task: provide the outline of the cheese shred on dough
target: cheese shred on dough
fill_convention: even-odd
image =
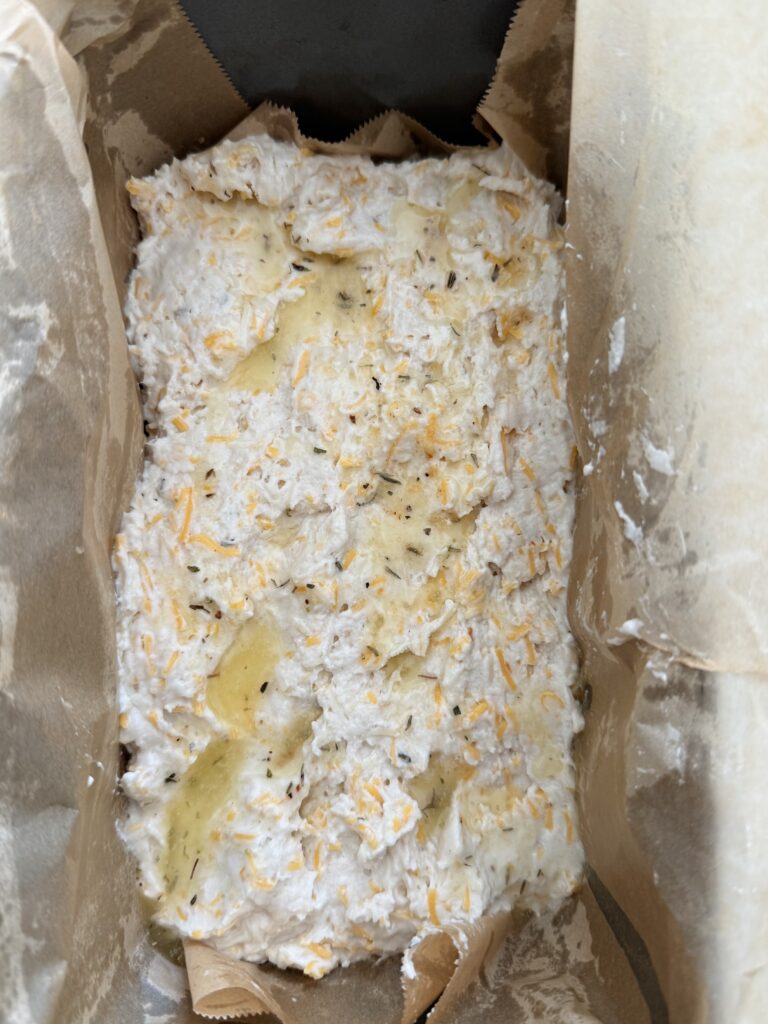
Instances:
[[[391,165],[362,158],[315,155],[259,135],[172,163],[128,186],[144,229],[126,303],[131,353],[141,384],[148,441],[146,463],[116,543],[121,731],[132,757],[122,785],[132,800],[123,829],[160,922],[233,956],[301,969],[313,978],[371,954],[406,950],[426,934],[516,906],[538,910],[554,906],[574,888],[581,869],[570,745],[582,719],[571,694],[576,658],[564,607],[572,520],[572,447],[563,376],[561,239],[554,191],[528,175],[508,148]]]

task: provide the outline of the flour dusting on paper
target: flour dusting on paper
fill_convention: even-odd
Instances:
[[[618,370],[623,360],[625,348],[625,317],[621,316],[614,323],[609,331],[609,348],[608,365],[609,373],[612,374]]]
[[[642,442],[644,455],[650,467],[657,472],[667,476],[673,476],[675,472],[674,463],[674,453],[655,446],[647,437],[643,437]]]

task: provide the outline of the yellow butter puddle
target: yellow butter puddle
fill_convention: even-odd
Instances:
[[[177,784],[166,811],[167,849],[163,871],[166,884],[166,901],[182,907],[197,890],[198,885],[218,858],[217,851],[225,833],[231,812],[237,813],[243,785],[255,775],[280,782],[280,792],[285,792],[285,781],[299,776],[305,742],[310,738],[313,715],[308,714],[294,719],[287,728],[268,738],[217,739],[210,743]]]
[[[245,741],[219,739],[210,743],[176,785],[175,791],[167,809],[168,848],[164,872],[166,883],[166,897],[174,902],[185,897],[194,889],[196,873],[204,874],[210,855],[211,844],[216,841],[215,832],[216,826],[221,824],[229,800],[237,790],[237,784],[247,753]]]
[[[299,254],[292,259],[298,275],[293,283],[305,292],[295,301],[283,301],[279,307],[277,330],[271,339],[256,346],[252,352],[237,365],[223,386],[223,390],[242,390],[272,393],[293,364],[301,345],[312,343],[322,333],[348,340],[359,337],[361,343],[372,330],[381,331],[381,324],[375,322],[375,314],[380,298],[369,293],[360,268],[366,257],[342,258],[317,254]],[[456,189],[449,199],[445,212],[427,209],[403,200],[395,205],[393,217],[393,244],[398,255],[415,257],[428,267],[434,267],[442,310],[449,319],[457,315],[462,304],[445,286],[445,280],[451,271],[450,250],[445,233],[447,218],[466,208],[478,191],[477,185],[470,183]],[[272,237],[269,227],[264,234],[271,257],[277,252],[284,261],[288,259],[284,241]]]
[[[259,617],[248,621],[241,629],[232,645],[222,658],[216,670],[209,678],[206,691],[206,700],[213,713],[237,735],[250,733],[254,731],[259,713],[282,652],[282,638],[271,620]]]
[[[229,730],[229,736],[212,740],[176,784],[166,810],[167,850],[163,869],[166,882],[166,899],[182,909],[213,861],[228,824],[238,812],[244,786],[258,777],[269,789],[275,785],[269,780],[282,780],[278,791],[285,792],[285,780],[299,776],[305,744],[312,734],[312,723],[319,709],[299,707],[286,714],[285,701],[280,702],[274,671],[282,651],[282,637],[270,619],[253,619],[243,626],[208,682],[206,699],[212,711]]]
[[[313,256],[296,259],[295,265],[305,268],[296,280],[304,289],[304,294],[294,301],[283,301],[278,312],[278,326],[273,338],[258,345],[234,370],[224,385],[225,389],[272,393],[293,362],[301,345],[313,343],[323,331],[345,338],[358,334],[362,337],[370,324],[372,296],[367,293],[365,283],[355,262],[350,259],[335,260],[329,257]]]

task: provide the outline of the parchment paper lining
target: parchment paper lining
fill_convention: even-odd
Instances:
[[[464,959],[436,1011],[454,1024],[667,1024],[751,1024],[762,1021],[768,1000],[767,802],[761,798],[768,767],[766,580],[764,382],[768,377],[766,246],[768,140],[763,130],[768,46],[760,0],[704,0],[693,8],[660,0],[579,0],[572,96],[563,48],[573,20],[563,4],[525,3],[508,35],[498,73],[478,112],[487,130],[514,143],[534,170],[565,181],[566,102],[571,99],[569,188],[570,403],[585,471],[579,496],[571,595],[571,618],[584,652],[583,683],[593,700],[577,749],[583,838],[590,861],[585,888],[551,918],[506,921],[497,952],[478,935],[477,956]],[[0,877],[4,900],[0,924],[1,1013],[15,1024],[192,1024],[185,973],[151,949],[136,897],[135,870],[113,829],[119,810],[110,547],[142,453],[139,405],[128,366],[120,309],[137,229],[124,190],[125,178],[215,142],[249,114],[180,11],[167,0],[82,0],[36,8],[26,0],[7,0],[0,30],[0,350]],[[300,978],[286,997],[297,1024],[397,1024],[403,1011],[398,962],[394,958],[335,972],[318,984]],[[396,158],[415,144],[437,152],[442,144],[391,113],[347,141]],[[408,1016],[432,1000],[453,968],[453,953],[423,949],[421,990],[409,993]]]

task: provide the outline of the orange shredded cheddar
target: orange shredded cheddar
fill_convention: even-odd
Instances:
[[[549,690],[544,690],[540,696],[540,702],[545,710],[547,709],[547,704],[549,703],[563,709],[565,708],[565,703],[559,695],[553,691]]]
[[[168,676],[176,662],[180,656],[180,652],[176,649],[169,657],[163,670],[163,675]]]
[[[327,960],[332,958],[332,954],[328,947],[319,943],[307,943],[306,947],[322,959]]]
[[[563,811],[563,815],[566,827],[566,841],[569,845],[573,842],[574,836],[574,827],[572,819],[570,815],[567,811]]]
[[[551,389],[556,400],[560,400],[561,395],[559,383],[556,369],[552,361],[548,362],[547,370],[550,382]]]
[[[177,631],[180,632],[186,628],[186,621],[180,611],[177,600],[174,596],[171,600],[171,607]]]
[[[230,443],[239,437],[239,433],[236,431],[227,435],[218,435],[214,434],[206,436],[206,441],[210,443]]]
[[[397,832],[401,831],[403,827],[407,824],[412,814],[412,805],[406,805],[400,815],[393,820],[393,830]]]
[[[507,257],[504,255],[494,253],[489,250],[485,250],[483,254],[484,259],[489,262],[501,265],[507,262]]]
[[[239,556],[240,552],[239,548],[232,546],[223,546],[205,534],[196,534],[189,538],[190,542],[201,545],[225,557],[234,557]]]
[[[504,710],[506,716],[512,727],[515,732],[519,732],[520,728],[519,719],[516,711],[509,705],[505,705]]]
[[[231,337],[231,332],[227,330],[219,330],[210,333],[203,339],[203,343],[206,348],[213,348],[219,340],[225,337]]]
[[[496,655],[502,674],[506,682],[510,689],[515,690],[517,689],[517,685],[501,648],[497,647],[495,650]]]
[[[382,805],[384,801],[384,798],[380,790],[376,785],[371,782],[364,783],[364,787],[368,793],[372,796]]]
[[[529,623],[524,623],[513,628],[511,632],[507,634],[507,639],[512,642],[515,642],[525,636],[529,632],[531,627]]]
[[[354,549],[349,549],[342,560],[342,565],[345,570],[349,567],[354,560],[358,552]]]
[[[267,879],[258,871],[255,858],[251,850],[246,849],[245,854],[249,865],[251,876],[251,881],[255,888],[266,891],[273,889],[277,883],[273,880]]]
[[[495,717],[496,727],[496,736],[498,740],[500,740],[507,728],[507,722],[503,715],[497,713]]]
[[[183,492],[185,503],[185,510],[181,528],[178,536],[181,543],[185,543],[188,539],[191,520],[193,509],[193,492],[191,487],[186,487]]]
[[[472,722],[476,721],[479,717],[489,711],[490,711],[490,706],[487,701],[483,699],[475,704],[473,708],[468,713],[467,717]]]
[[[427,893],[427,903],[429,916],[431,921],[434,925],[439,926],[440,920],[437,911],[437,893],[435,889],[430,887]]]
[[[308,349],[304,349],[299,359],[296,370],[292,379],[292,385],[295,387],[305,376],[308,370],[310,358],[310,353]]]

